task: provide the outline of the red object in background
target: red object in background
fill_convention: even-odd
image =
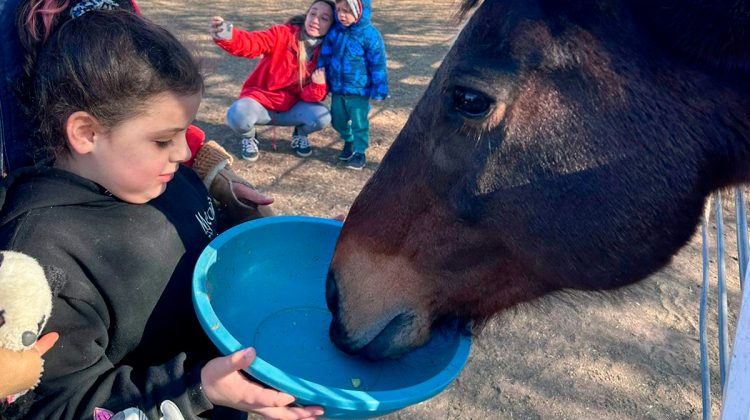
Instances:
[[[190,160],[185,163],[188,166],[192,166],[194,162],[195,157],[198,151],[204,143],[205,139],[205,132],[198,127],[193,125],[190,125],[187,130],[186,134],[186,138],[189,148],[191,152],[191,156]],[[135,10],[136,14],[141,15],[141,12],[135,0],[131,0],[131,4]]]
[[[205,132],[198,127],[190,124],[186,132],[186,138],[188,146],[191,152],[191,157],[189,161],[184,163],[188,166],[192,166],[194,162],[195,157],[199,149],[203,146],[205,139]]]

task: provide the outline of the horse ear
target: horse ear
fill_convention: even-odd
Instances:
[[[660,43],[677,54],[699,64],[720,70],[732,72],[750,73],[750,30],[750,1],[744,0],[637,0],[633,4],[635,14]]]

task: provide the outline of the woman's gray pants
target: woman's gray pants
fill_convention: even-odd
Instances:
[[[250,98],[242,98],[232,103],[227,112],[227,124],[236,133],[247,139],[254,138],[257,125],[295,126],[295,134],[305,135],[321,130],[330,124],[331,118],[329,109],[321,103],[313,103],[300,101],[289,110],[284,112],[279,112],[268,110],[255,100]]]

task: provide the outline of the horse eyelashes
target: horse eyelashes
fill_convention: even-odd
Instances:
[[[485,95],[474,90],[462,87],[455,87],[452,94],[453,108],[466,118],[477,119],[485,117],[489,112],[492,100]]]

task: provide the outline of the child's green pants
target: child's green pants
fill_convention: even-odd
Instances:
[[[368,142],[369,123],[368,119],[369,105],[369,98],[365,96],[344,96],[333,94],[332,99],[331,106],[332,126],[339,134],[342,139],[346,142],[353,142],[353,152],[364,154],[368,146]]]

